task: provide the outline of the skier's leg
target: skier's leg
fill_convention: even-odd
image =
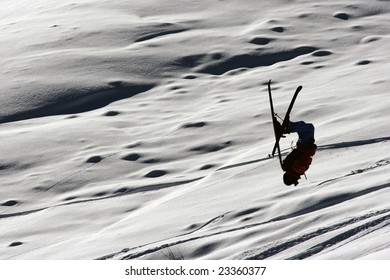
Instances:
[[[297,122],[290,122],[290,131],[298,133],[299,137],[299,142],[302,144],[306,144],[313,143],[314,137],[314,133],[315,129],[313,124],[309,123],[305,123],[304,121],[301,121]]]

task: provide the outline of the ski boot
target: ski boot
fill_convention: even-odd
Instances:
[[[288,119],[287,126],[283,128],[279,121],[276,120],[276,117],[275,119],[275,129],[277,133],[277,135],[283,138],[285,138],[284,134],[290,134],[291,130],[290,125],[291,124],[289,120]]]

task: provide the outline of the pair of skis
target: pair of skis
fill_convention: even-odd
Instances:
[[[282,158],[281,154],[280,145],[279,146],[280,139],[283,135],[282,133],[286,128],[289,123],[289,117],[294,104],[297,97],[303,86],[299,86],[296,90],[290,103],[282,123],[281,125],[281,129],[278,130],[277,118],[275,117],[277,116],[274,110],[273,101],[271,91],[271,80],[269,80],[268,85],[269,100],[270,102],[271,114],[273,123],[275,138],[275,143],[271,154],[269,154],[269,157],[273,157],[275,156],[275,152],[277,151],[281,168],[282,166]]]

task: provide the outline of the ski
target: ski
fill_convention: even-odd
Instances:
[[[268,85],[269,100],[270,104],[271,114],[273,124],[275,139],[275,143],[274,150],[278,149],[279,161],[282,168],[282,161],[280,149],[279,140],[280,139],[279,134],[277,130],[277,125],[276,115],[274,111],[272,95],[271,90],[271,80],[269,80]],[[274,155],[274,151],[272,154],[272,158]],[[271,157],[271,153],[269,156]]]
[[[279,143],[280,139],[283,135],[280,135],[277,130],[275,125],[276,119],[276,117],[274,111],[271,92],[271,79],[268,84],[268,88],[270,100],[271,111],[273,120],[275,136],[275,142],[271,155],[273,158],[277,149],[279,158],[279,160],[282,167],[282,160],[280,151],[280,147]],[[291,111],[298,95],[302,88],[302,86],[298,86],[296,90],[290,103],[282,123],[281,126],[282,131],[285,131],[284,130],[288,124]]]

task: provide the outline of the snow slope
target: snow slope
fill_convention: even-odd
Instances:
[[[131,1],[117,0],[12,1],[3,0],[0,15],[1,40],[0,111],[0,259],[390,259],[390,179],[389,129],[390,11],[389,1],[244,1],[166,0]],[[266,83],[272,78],[275,109],[282,117],[295,89],[300,83],[303,87],[290,118],[315,124],[318,149],[306,179],[296,187],[284,187],[278,161],[267,157],[274,143]],[[297,135],[290,135],[280,143],[285,157]]]

